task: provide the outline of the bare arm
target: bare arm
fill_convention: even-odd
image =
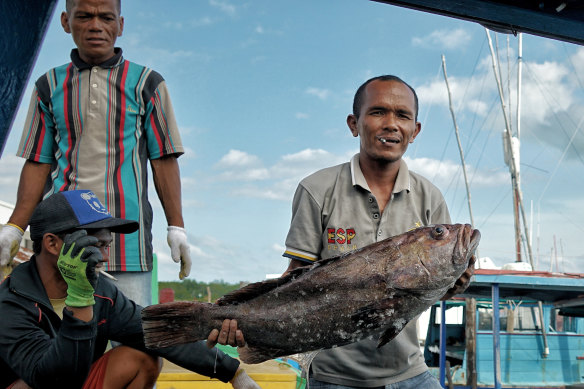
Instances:
[[[184,227],[184,223],[182,215],[180,172],[176,156],[166,156],[161,158],[151,160],[151,164],[153,173],[153,179],[157,193],[165,213],[168,225],[173,226]]]
[[[8,222],[17,225],[25,230],[28,225],[29,220],[37,204],[41,201],[47,177],[50,173],[51,165],[49,164],[34,162],[27,160],[22,169],[19,183],[15,208]]]

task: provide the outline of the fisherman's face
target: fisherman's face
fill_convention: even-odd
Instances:
[[[66,33],[72,34],[73,39],[77,47],[82,60],[91,65],[97,65],[113,57],[114,55],[114,47],[117,37],[121,36],[123,31],[124,19],[120,16],[118,6],[117,0],[76,0],[74,5],[69,12],[63,12],[61,16],[61,23]]]
[[[96,267],[96,273],[103,269],[104,265],[109,259],[110,251],[110,247],[113,240],[112,234],[109,229],[101,229],[87,234],[97,238],[98,242],[92,246],[99,248],[102,255],[102,259]]]
[[[409,144],[413,142],[421,129],[421,124],[415,120],[415,98],[413,92],[404,84],[398,81],[388,81],[376,80],[369,83],[366,87],[359,117],[352,114],[348,116],[347,123],[353,135],[360,138],[360,157],[383,163],[392,163],[400,160],[406,151]]]

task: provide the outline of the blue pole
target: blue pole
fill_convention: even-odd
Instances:
[[[445,389],[445,380],[446,358],[446,322],[445,318],[446,306],[446,301],[441,301],[440,304],[441,314],[440,312],[441,317],[440,324],[440,352],[439,356],[440,376],[439,374],[440,385]]]
[[[499,304],[499,287],[498,283],[492,283],[492,293],[493,313],[492,317],[493,337],[493,353],[494,375],[494,389],[501,389],[501,377],[500,354],[500,333],[499,329],[500,325]]]

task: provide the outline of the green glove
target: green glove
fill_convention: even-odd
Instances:
[[[95,270],[96,266],[103,258],[100,251],[97,247],[92,246],[99,241],[96,237],[88,236],[86,230],[79,230],[66,236],[57,263],[59,270],[68,286],[65,304],[71,307],[85,307],[96,304],[93,295],[97,282],[98,278]]]

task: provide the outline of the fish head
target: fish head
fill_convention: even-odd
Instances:
[[[393,256],[395,260],[387,261],[388,284],[397,289],[417,290],[423,292],[434,290],[439,294],[443,290],[451,287],[467,268],[480,240],[480,232],[467,224],[441,224],[419,228],[398,236],[393,243],[397,254]]]

